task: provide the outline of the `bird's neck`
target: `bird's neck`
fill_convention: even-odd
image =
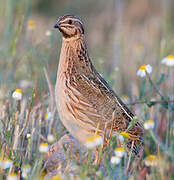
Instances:
[[[80,36],[73,39],[64,39],[63,37],[62,46],[60,57],[59,66],[59,70],[64,70],[65,72],[67,68],[68,69],[74,67],[77,69],[79,68],[82,69],[89,69],[89,66],[90,68],[92,64],[88,55],[88,54],[87,50],[84,36]]]

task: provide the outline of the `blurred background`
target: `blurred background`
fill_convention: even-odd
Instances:
[[[139,78],[135,74],[140,65],[145,64],[150,64],[155,68],[152,76],[157,76],[158,67],[161,63],[161,58],[173,52],[174,38],[173,40],[174,24],[174,11],[173,13],[174,3],[172,0],[106,0],[88,0],[84,1],[78,0],[11,0],[0,0],[0,87],[0,97],[8,96],[15,88],[19,88],[23,89],[26,95],[32,91],[32,87],[36,87],[41,96],[47,89],[47,85],[43,70],[44,66],[48,70],[52,83],[55,84],[57,67],[59,60],[59,56],[61,45],[61,34],[52,28],[58,17],[65,14],[73,14],[81,18],[85,25],[85,31],[88,49],[91,58],[97,69],[113,87],[119,95],[126,94],[136,96],[138,92],[138,88]]]

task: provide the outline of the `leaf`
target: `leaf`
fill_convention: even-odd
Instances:
[[[148,107],[151,107],[157,104],[157,103],[153,101],[148,101],[147,99],[146,104]]]
[[[4,120],[1,120],[2,123],[5,128],[5,124]]]
[[[131,129],[138,120],[139,119],[135,116],[134,116],[128,126],[126,130],[126,132],[130,130],[128,129]]]

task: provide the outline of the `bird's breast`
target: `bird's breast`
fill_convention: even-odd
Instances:
[[[67,67],[68,66],[61,67],[63,66],[59,66],[59,70],[58,71],[56,85],[55,89],[56,103],[60,119],[64,125],[73,136],[81,142],[84,143],[88,137],[93,135],[95,130],[95,124],[90,124],[88,118],[88,116],[86,116],[85,112],[90,105],[79,98],[83,96],[82,95],[76,88],[76,84],[75,86],[76,81],[76,77],[70,76],[65,67]],[[74,79],[73,83],[72,79]]]

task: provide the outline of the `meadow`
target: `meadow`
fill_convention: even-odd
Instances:
[[[166,180],[174,179],[174,47],[174,24],[173,20],[174,14],[172,10],[174,3],[170,1],[160,1],[135,0],[131,1],[127,0],[121,1],[117,0],[99,1],[90,0],[83,2],[79,0],[69,1],[53,1],[5,0],[0,0],[0,108],[0,179],[14,180],[19,179],[43,179],[47,172],[44,165],[45,156],[50,146],[60,140],[62,136],[68,133],[60,121],[55,104],[54,89],[61,45],[61,34],[52,28],[58,17],[64,14],[74,14],[81,17],[85,25],[85,32],[90,56],[96,68],[108,82],[125,103],[136,115],[135,121],[139,120],[145,128],[144,145],[139,158],[135,157],[131,152],[127,153],[122,149],[118,149],[116,136],[112,136],[109,145],[103,149],[100,143],[97,147],[99,154],[99,163],[94,163],[95,155],[92,149],[88,150],[88,155],[84,160],[85,154],[81,152],[74,158],[71,149],[66,153],[66,147],[63,147],[66,158],[66,167],[54,169],[57,175],[53,173],[49,179],[94,179],[145,180]],[[121,135],[125,142],[129,136],[124,131]],[[118,151],[122,154],[117,155]]]

